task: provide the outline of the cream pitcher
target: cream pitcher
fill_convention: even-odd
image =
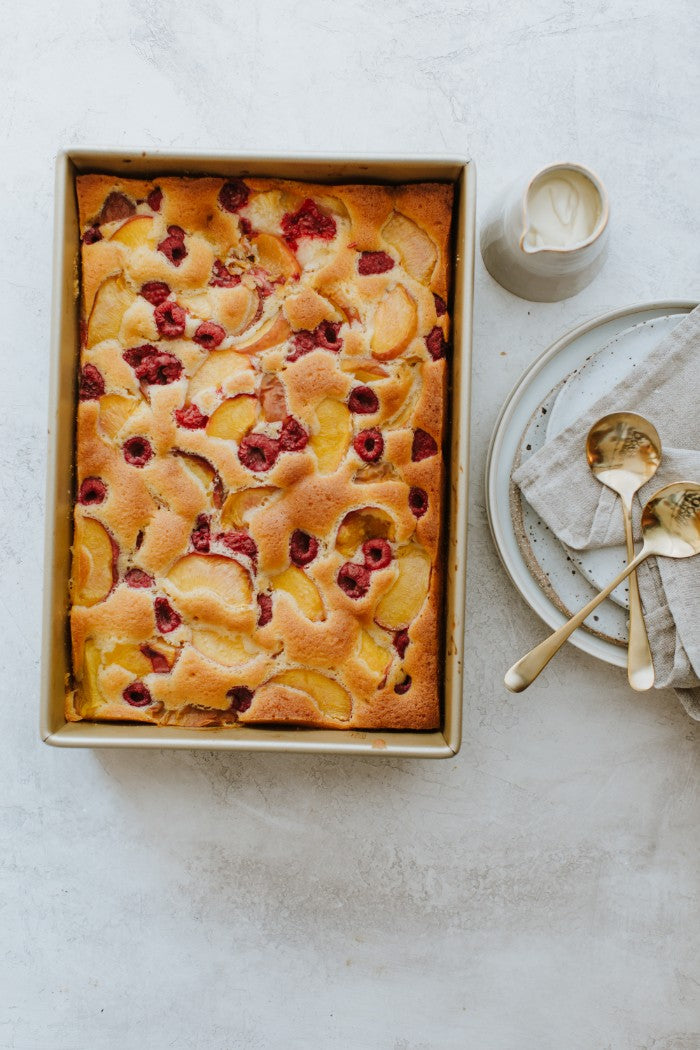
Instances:
[[[535,301],[554,302],[574,295],[588,285],[602,266],[607,245],[609,206],[607,193],[600,179],[584,166],[568,163],[548,165],[534,174],[523,192],[520,183],[513,184],[492,206],[482,227],[481,250],[486,269],[503,287],[524,299]]]

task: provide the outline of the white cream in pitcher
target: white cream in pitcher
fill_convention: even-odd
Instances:
[[[527,227],[522,240],[522,247],[527,252],[573,248],[587,240],[594,232],[601,218],[602,202],[598,189],[585,174],[572,168],[557,168],[546,171],[532,183],[527,196]]]

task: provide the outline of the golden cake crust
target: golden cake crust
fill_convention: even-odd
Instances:
[[[445,184],[329,186],[275,179],[161,178],[148,181],[82,174],[76,181],[82,239],[80,388],[76,446],[77,488],[71,593],[73,681],[66,700],[67,718],[195,726],[280,723],[331,728],[433,729],[440,725],[441,510],[443,494],[452,186]]]

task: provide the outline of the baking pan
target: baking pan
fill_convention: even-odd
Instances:
[[[247,154],[105,150],[80,148],[60,152],[56,160],[55,215],[46,512],[42,683],[40,729],[42,740],[53,746],[186,748],[385,755],[422,758],[446,758],[455,755],[460,747],[467,534],[468,465],[476,177],[474,163],[463,158],[443,157],[268,156]],[[371,182],[452,181],[456,189],[453,246],[453,349],[449,413],[451,439],[445,509],[447,520],[442,676],[442,724],[436,731],[334,730],[282,727],[187,728],[65,721],[64,698],[70,667],[68,595],[72,533],[73,474],[79,315],[77,295],[79,232],[74,180],[80,172],[101,172],[145,178],[163,174],[265,176],[324,182]]]

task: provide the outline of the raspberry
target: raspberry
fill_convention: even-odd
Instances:
[[[244,217],[239,217],[239,228],[241,233],[245,236],[249,237],[253,234],[253,229],[252,224],[248,218]]]
[[[316,348],[315,336],[313,332],[306,330],[300,330],[292,335],[292,342],[294,346],[294,350],[288,356],[288,361],[292,362]]]
[[[260,628],[265,626],[272,620],[272,598],[270,594],[262,593],[257,595],[257,601],[259,608],[259,614],[257,624]]]
[[[152,700],[150,692],[143,682],[137,680],[133,682],[123,690],[122,696],[125,701],[132,706],[137,707],[144,707],[151,704]]]
[[[123,452],[126,462],[136,467],[143,467],[153,457],[153,450],[148,440],[143,437],[135,436],[127,440],[123,446]]]
[[[428,494],[421,488],[414,486],[410,488],[408,499],[409,507],[416,518],[422,517],[426,512],[428,508]]]
[[[210,350],[217,348],[226,336],[225,330],[219,325],[210,321],[205,321],[200,324],[196,330],[194,336],[194,341],[205,349]]]
[[[132,348],[123,353],[124,360],[133,368],[138,379],[152,385],[166,385],[179,379],[182,373],[182,364],[176,356],[169,352],[161,350],[150,344],[144,344],[138,347]]]
[[[164,240],[159,243],[157,247],[174,266],[178,267],[186,257],[188,253],[184,243],[184,231],[178,226],[168,226],[168,235]]]
[[[343,565],[338,573],[337,580],[338,584],[345,593],[352,599],[358,599],[364,596],[368,591],[370,584],[370,571],[365,567],[354,563],[348,562]]]
[[[438,450],[437,444],[432,436],[422,429],[418,428],[414,433],[411,456],[412,461],[417,462],[436,455]]]
[[[337,230],[336,223],[333,217],[323,213],[313,199],[307,198],[296,212],[284,214],[281,221],[281,226],[285,240],[293,250],[297,249],[299,240],[303,237],[331,240],[336,234]]]
[[[254,567],[257,566],[258,549],[256,543],[247,533],[240,531],[231,531],[217,534],[217,540],[223,543],[232,553],[241,554],[251,559]]]
[[[399,656],[403,659],[404,656],[410,641],[407,628],[396,632],[393,639],[393,644]]]
[[[126,573],[124,579],[127,586],[134,588],[148,588],[152,586],[154,582],[153,577],[144,571],[137,568],[131,568]]]
[[[147,198],[147,202],[152,211],[156,212],[160,211],[163,195],[162,191],[158,186],[148,193]]]
[[[249,469],[256,472],[268,471],[274,464],[280,451],[280,442],[262,434],[253,433],[243,438],[239,446],[238,455],[240,462]]]
[[[301,451],[306,447],[309,437],[307,432],[297,420],[293,416],[288,416],[285,420],[283,424],[279,439],[279,447],[281,451]]]
[[[136,206],[127,196],[120,192],[113,191],[106,198],[100,214],[100,224],[104,223],[108,223],[127,218],[134,214],[136,210]]]
[[[158,281],[151,281],[145,283],[140,290],[140,295],[154,306],[158,306],[164,302],[170,294],[171,290],[167,283]]]
[[[200,553],[208,553],[210,549],[210,541],[211,537],[210,530],[210,518],[205,514],[201,514],[196,518],[195,527],[191,534],[191,540],[193,548]]]
[[[319,323],[314,332],[315,345],[320,348],[331,350],[335,352],[340,351],[344,340],[338,338],[338,334],[341,326],[341,322],[332,322],[325,320]]]
[[[104,482],[100,479],[96,477],[87,477],[82,483],[79,490],[78,502],[83,505],[92,505],[101,504],[105,499],[107,492],[107,488]]]
[[[244,712],[250,708],[254,694],[252,690],[245,686],[237,686],[228,691],[227,696],[231,698],[231,709],[240,712]]]
[[[180,409],[175,410],[174,416],[178,425],[186,429],[193,430],[205,428],[210,418],[199,411],[196,405],[189,404]]]
[[[383,452],[384,446],[383,438],[380,431],[376,427],[359,432],[355,437],[353,441],[353,447],[362,460],[366,462],[374,462],[380,458]]]
[[[164,301],[154,309],[154,317],[159,334],[164,338],[173,339],[184,335],[186,323],[186,311],[174,301]]]
[[[410,675],[406,674],[403,680],[394,686],[394,692],[400,695],[407,693],[411,685],[412,680]]]
[[[169,673],[170,667],[166,656],[145,643],[140,648],[141,653],[151,662],[153,673]]]
[[[390,545],[386,540],[379,538],[374,538],[368,540],[363,543],[362,548],[366,567],[371,570],[376,570],[384,568],[390,564],[392,559],[392,551]]]
[[[374,391],[369,386],[358,386],[353,389],[349,397],[348,404],[351,411],[358,414],[373,414],[378,410],[379,404],[378,399]]]
[[[79,400],[83,401],[99,399],[105,392],[105,382],[99,370],[93,364],[85,364],[81,371],[79,383]]]
[[[233,287],[241,283],[241,279],[240,275],[232,274],[224,264],[224,263],[217,259],[214,263],[212,269],[212,275],[209,284],[214,287]]]
[[[218,196],[219,203],[224,210],[231,213],[237,212],[247,204],[250,195],[250,191],[244,181],[238,179],[228,181],[222,186]]]
[[[319,547],[317,539],[298,528],[291,535],[289,548],[291,561],[296,565],[302,567],[311,563],[317,556]]]
[[[102,235],[97,225],[89,226],[82,236],[82,243],[87,245],[95,243],[102,239]]]
[[[391,270],[395,264],[393,259],[385,251],[364,251],[361,255],[358,261],[358,274],[363,275],[380,274]]]
[[[441,317],[447,313],[447,306],[443,298],[436,293],[433,293],[434,300],[435,304],[436,313],[437,317]]]
[[[445,356],[447,350],[447,346],[442,329],[436,325],[431,330],[429,334],[425,337],[425,343],[428,351],[433,360],[438,360]]]
[[[262,267],[256,266],[250,268],[247,272],[250,277],[252,277],[260,294],[263,299],[269,297],[274,291],[274,282],[270,281],[270,276],[268,271]]]
[[[180,615],[171,607],[167,599],[163,597],[157,597],[154,603],[155,618],[158,629],[163,634],[172,632],[180,626],[182,622]]]

